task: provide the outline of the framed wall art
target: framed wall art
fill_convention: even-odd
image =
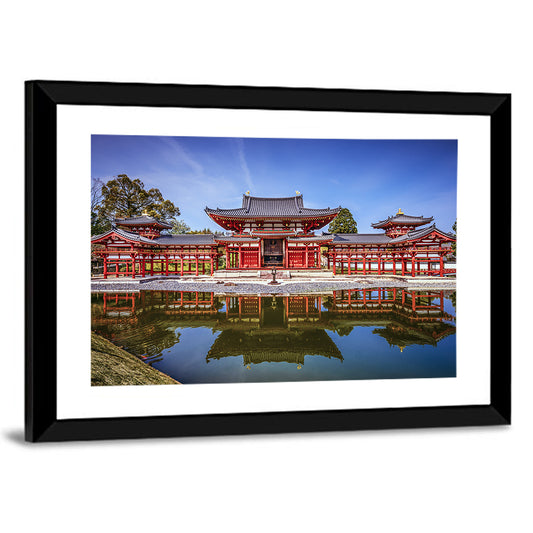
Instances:
[[[511,96],[500,94],[43,81],[26,83],[26,440],[36,441],[215,435],[510,424],[510,214]]]

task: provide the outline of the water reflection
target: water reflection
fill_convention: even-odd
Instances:
[[[335,291],[327,294],[289,296],[217,295],[209,292],[143,291],[139,293],[96,293],[92,295],[92,329],[183,383],[317,379],[368,379],[402,377],[442,377],[455,375],[455,324],[454,293],[447,291],[409,291],[398,289],[369,289],[363,290]],[[408,364],[397,357],[401,354],[412,354]],[[252,377],[245,372],[255,368],[257,373]]]

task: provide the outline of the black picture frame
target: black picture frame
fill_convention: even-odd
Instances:
[[[32,442],[127,438],[190,436],[404,428],[468,426],[511,424],[511,332],[510,299],[511,253],[511,95],[505,94],[364,90],[155,84],[57,81],[27,81],[25,87],[26,153],[25,282],[26,286],[25,343],[25,439]],[[61,104],[112,106],[134,106],[326,111],[490,116],[490,173],[491,212],[499,215],[491,217],[491,264],[498,260],[498,270],[491,269],[491,316],[498,301],[497,327],[492,325],[490,336],[490,405],[484,405],[330,410],[316,411],[73,419],[57,419],[57,348],[56,214],[57,106]],[[47,306],[46,316],[35,305],[44,300]],[[43,221],[46,221],[47,239],[40,238]]]

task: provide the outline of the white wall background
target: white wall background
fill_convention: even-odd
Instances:
[[[174,528],[184,531],[417,531],[531,531],[532,423],[533,398],[529,290],[518,268],[532,263],[531,247],[525,241],[532,202],[531,127],[533,123],[531,60],[532,39],[526,2],[405,1],[369,2],[340,1],[200,2],[63,2],[51,0],[44,2],[11,2],[2,8],[1,135],[3,249],[18,261],[0,261],[3,286],[1,313],[3,369],[0,388],[2,411],[0,435],[0,522],[6,531],[161,531]],[[31,445],[22,443],[23,403],[23,281],[22,263],[23,189],[23,80],[44,79],[160,82],[502,92],[513,92],[513,226],[515,231],[513,310],[514,314],[513,426],[509,428],[423,430],[250,437]]]

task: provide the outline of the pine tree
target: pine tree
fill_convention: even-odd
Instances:
[[[349,209],[345,208],[342,208],[336,218],[329,224],[328,231],[331,233],[358,233],[357,224],[353,217],[353,216]]]
[[[456,235],[457,231],[457,220],[456,220],[452,227],[452,229],[455,235]],[[453,251],[454,255],[456,255],[456,242],[453,242],[451,246],[451,247]]]
[[[110,219],[117,217],[126,217],[139,216],[146,212],[150,216],[163,220],[179,216],[180,212],[178,208],[169,200],[164,199],[159,189],[154,188],[145,190],[143,181],[137,179],[131,180],[126,174],[122,174],[113,179],[101,186],[101,195],[102,199],[98,209],[98,213],[101,218]]]

